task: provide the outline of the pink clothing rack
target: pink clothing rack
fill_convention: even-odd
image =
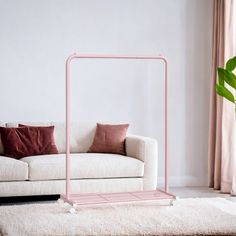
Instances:
[[[149,56],[117,55],[107,55],[85,54],[79,54],[75,53],[67,58],[66,63],[66,194],[61,196],[62,200],[72,205],[84,205],[99,204],[121,202],[139,201],[167,199],[172,200],[177,199],[174,195],[168,192],[168,177],[169,163],[168,140],[168,63],[166,59],[162,56]],[[113,193],[87,193],[71,194],[70,181],[70,69],[71,61],[75,59],[101,59],[108,60],[106,59],[118,60],[116,59],[125,60],[159,60],[164,63],[165,79],[165,179],[165,183],[164,190],[158,189],[150,191],[123,192]]]

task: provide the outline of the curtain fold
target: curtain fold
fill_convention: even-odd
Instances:
[[[222,192],[228,193],[232,192],[234,167],[235,152],[234,154],[235,139],[234,135],[235,131],[235,116],[234,105],[221,97],[216,95],[215,88],[217,80],[217,67],[224,67],[227,60],[235,54],[234,45],[235,43],[233,38],[234,24],[234,7],[233,9],[234,0],[214,0],[213,4],[213,35],[212,64],[211,73],[210,114],[209,147],[208,160],[209,186]]]
[[[236,124],[235,122],[234,133],[234,144],[233,151],[234,155],[233,170],[233,174],[232,189],[231,193],[234,195],[236,195]],[[234,55],[236,55],[236,1],[234,0],[233,3],[232,9],[231,10],[233,11],[231,21],[232,26],[231,26],[233,29],[233,33],[232,31],[233,36],[232,47],[233,47]],[[235,121],[236,123],[236,119],[235,117]],[[236,70],[234,71],[235,73],[236,71]]]

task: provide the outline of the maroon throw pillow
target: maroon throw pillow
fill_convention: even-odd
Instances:
[[[109,153],[125,155],[126,154],[125,149],[125,141],[127,130],[129,126],[129,124],[110,125],[106,124],[101,124],[97,123],[97,126],[95,135],[92,146],[90,147],[88,152],[99,153]]]
[[[54,135],[53,137],[54,129],[54,125],[49,127],[28,127],[10,128],[6,128],[0,127],[0,131],[4,150],[4,155],[18,159],[28,156],[40,155],[51,154],[58,154],[58,151],[54,141]]]

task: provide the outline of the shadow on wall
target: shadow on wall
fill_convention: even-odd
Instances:
[[[186,141],[185,139],[186,147],[186,156],[185,154],[186,162],[185,168],[186,176],[192,176],[192,181],[196,181],[195,185],[207,185],[208,147],[209,113],[209,105],[210,77],[211,59],[202,55],[211,55],[211,40],[212,32],[205,30],[203,34],[198,34],[199,30],[194,30],[198,27],[210,29],[212,28],[212,21],[208,19],[207,21],[203,18],[199,17],[198,12],[204,12],[205,17],[211,11],[213,3],[212,1],[201,1],[201,5],[195,1],[186,1],[188,11],[186,17],[186,34],[186,49],[185,54],[186,62],[185,73],[186,81],[185,85],[186,97],[185,101],[186,123],[185,129]],[[197,47],[201,52],[197,54],[192,53]],[[195,24],[188,25],[189,22],[193,22]],[[189,21],[189,18],[193,19]]]

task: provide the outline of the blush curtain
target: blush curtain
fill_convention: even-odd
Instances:
[[[228,59],[235,54],[235,46],[234,29],[236,26],[234,20],[234,12],[235,0],[213,0],[213,44],[212,57],[211,80],[210,120],[209,141],[209,161],[208,165],[209,181],[209,186],[224,193],[232,193],[236,185],[234,179],[236,180],[236,174],[234,175],[236,168],[234,168],[235,162],[235,117],[234,104],[229,102],[221,97],[216,95],[215,89],[215,85],[217,81],[217,67],[223,67]]]

